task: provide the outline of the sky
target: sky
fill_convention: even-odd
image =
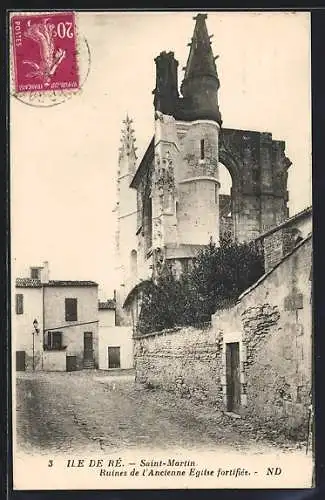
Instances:
[[[154,116],[152,91],[155,86],[155,57],[163,50],[174,52],[179,64],[179,84],[181,83],[194,25],[193,12],[78,12],[77,17],[78,34],[82,48],[89,47],[90,61],[86,50],[81,50],[79,63],[81,75],[88,74],[79,93],[61,104],[51,107],[34,107],[10,97],[11,195],[11,244],[12,276],[26,276],[29,267],[49,261],[51,279],[78,279],[93,280],[98,283],[101,298],[110,298],[116,285],[114,271],[115,217],[112,211],[116,201],[116,173],[122,123],[127,113],[133,119],[138,151],[139,162],[153,134]],[[207,22],[214,55],[219,55],[217,65],[220,82],[219,101],[224,127],[272,132],[274,139],[286,140],[286,153],[292,161],[288,182],[290,216],[311,204],[310,18],[308,13],[209,12]]]

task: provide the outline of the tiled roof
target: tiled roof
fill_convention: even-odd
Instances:
[[[39,279],[25,278],[17,278],[16,281],[16,287],[23,288],[37,288],[41,287],[41,283]]]
[[[98,305],[98,309],[101,310],[115,310],[116,306],[115,301],[112,299],[110,299],[105,302],[103,302],[99,301]]]
[[[68,280],[51,280],[47,283],[41,283],[41,280],[37,279],[27,278],[16,278],[16,288],[40,288],[41,286],[52,287],[80,287],[84,286],[89,287],[94,286],[98,286],[98,284],[92,281]]]
[[[50,280],[48,284],[45,285],[48,286],[78,286],[98,286],[97,282],[92,281],[72,280]]]

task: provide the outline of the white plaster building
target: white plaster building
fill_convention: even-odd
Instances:
[[[99,302],[98,306],[99,318],[99,369],[105,370],[124,369],[129,369],[133,368],[133,332],[131,327],[127,326],[116,326],[115,319],[115,301],[111,300],[107,300],[106,302]]]
[[[44,262],[44,266],[30,267],[30,276],[16,279],[12,306],[12,341],[15,353],[15,370],[37,370],[62,371],[86,368],[90,369],[98,367],[98,284],[92,281],[50,280],[48,263]]]

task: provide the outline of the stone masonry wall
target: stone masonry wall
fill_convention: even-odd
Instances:
[[[137,381],[153,387],[175,392],[180,395],[222,410],[227,409],[226,344],[239,342],[240,406],[237,412],[256,421],[256,425],[268,427],[295,437],[305,437],[309,412],[312,370],[311,276],[311,238],[305,240],[273,270],[242,296],[236,306],[229,310],[219,311],[212,317],[212,327],[207,329],[184,328],[152,334],[135,339],[135,364]]]
[[[244,370],[242,381],[242,390],[245,396],[245,405],[241,409],[241,413],[246,413],[264,425],[296,436],[306,435],[309,406],[311,402],[312,362],[312,320],[311,285],[310,279],[312,250],[311,238],[306,240],[289,255],[253,289],[244,295],[232,311],[219,311],[213,317],[213,324],[216,332],[222,335],[225,343],[237,340],[245,346],[246,359],[243,360]]]
[[[148,386],[175,392],[181,396],[191,398],[199,402],[216,405],[222,405],[221,369],[222,357],[222,338],[211,329],[197,329],[189,327],[185,327],[175,330],[162,332],[142,337],[135,340],[135,364],[137,381]]]
[[[251,240],[275,225],[283,221],[288,215],[287,203],[288,199],[287,186],[287,171],[290,165],[290,161],[285,154],[285,142],[272,139],[272,134],[252,131],[222,128],[219,137],[219,160],[228,170],[232,178],[234,235],[240,241],[246,241]]]
[[[267,234],[262,238],[264,249],[264,264],[266,272],[273,268],[273,267],[281,261],[284,256],[292,251],[299,239],[305,238],[312,230],[312,215],[311,210],[300,217],[293,217],[287,221],[284,225],[274,231]]]

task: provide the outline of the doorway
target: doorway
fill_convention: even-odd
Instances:
[[[84,332],[84,360],[85,362],[89,361],[93,361],[93,336],[92,332]]]
[[[26,358],[25,351],[16,351],[16,371],[25,371],[26,369]]]
[[[239,342],[235,342],[231,343],[226,343],[226,371],[227,393],[227,411],[232,412],[237,412],[240,407],[240,398],[241,394],[240,385],[240,373],[239,350]]]
[[[108,347],[108,367],[109,369],[116,368],[120,368],[120,347]]]

